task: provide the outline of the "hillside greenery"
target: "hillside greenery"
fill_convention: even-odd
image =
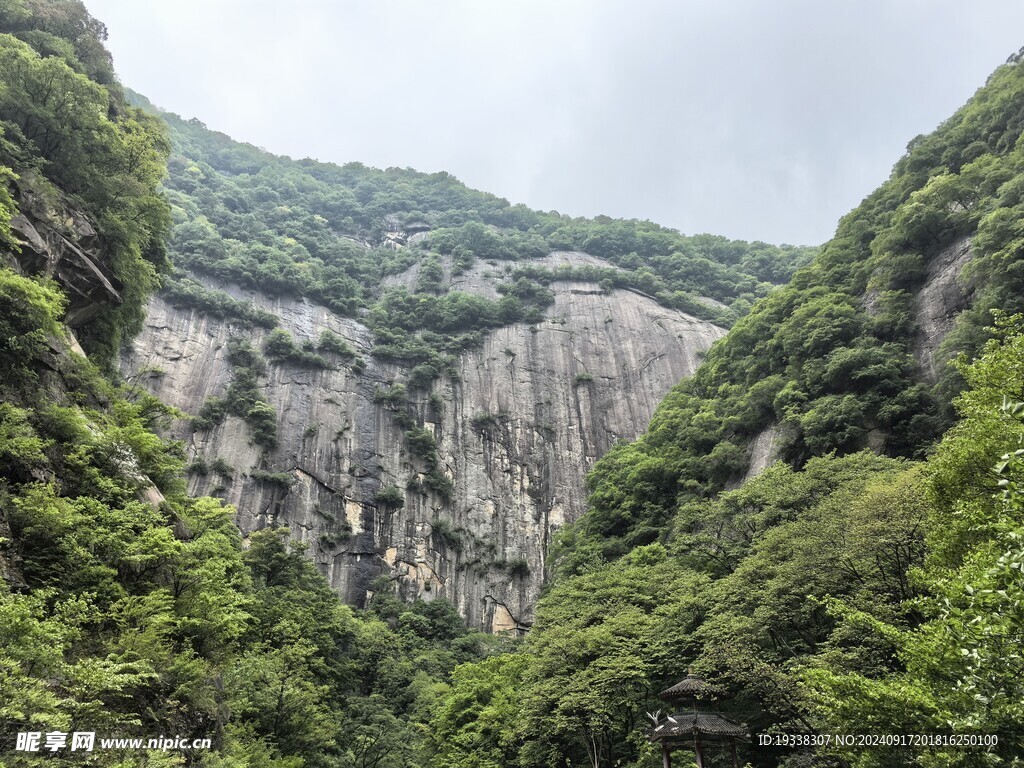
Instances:
[[[170,223],[169,207],[156,188],[164,176],[169,148],[165,127],[153,116],[129,104],[114,76],[110,58],[103,45],[106,33],[102,24],[91,18],[80,3],[69,0],[5,0],[0,9],[0,72],[4,73],[0,95],[0,177],[5,191],[0,196],[0,232],[6,230],[14,201],[26,195],[55,203],[66,199],[91,217],[102,231],[104,266],[123,285],[121,306],[108,308],[79,333],[83,344],[109,364],[122,341],[141,329],[145,300],[169,265],[165,245]]]
[[[1024,640],[1021,507],[1024,502],[1024,404],[1014,399],[1024,392],[1024,317],[1003,319],[977,362],[960,366],[969,388],[956,402],[960,418],[927,461],[885,457],[868,451],[811,458],[799,471],[780,461],[741,488],[679,506],[663,541],[639,546],[610,563],[584,566],[554,582],[537,607],[537,623],[515,653],[457,667],[451,691],[432,718],[433,766],[658,766],[662,757],[643,738],[646,712],[666,707],[654,694],[682,678],[687,666],[728,689],[724,710],[757,733],[995,735],[999,745],[991,750],[945,747],[764,748],[746,751],[753,766],[849,765],[857,768],[1012,765],[1024,748],[1019,643]]]
[[[991,334],[992,310],[1016,313],[1024,310],[1021,227],[1024,147],[1019,139],[1024,128],[1024,68],[1016,56],[995,72],[971,101],[930,135],[913,140],[889,179],[840,222],[835,236],[788,284],[757,303],[710,351],[694,376],[678,385],[663,401],[644,436],[632,444],[617,446],[598,462],[588,481],[591,511],[563,537],[568,572],[590,559],[607,560],[662,538],[680,505],[713,495],[745,475],[750,441],[769,428],[776,430],[783,459],[796,468],[813,456],[852,453],[869,447],[887,455],[921,458],[953,420],[950,403],[963,384],[958,368],[944,363],[960,354],[973,357]],[[953,246],[969,242],[975,257],[959,279],[974,295],[936,355],[941,370],[935,386],[924,380],[916,353],[922,340],[916,322],[915,292]]]

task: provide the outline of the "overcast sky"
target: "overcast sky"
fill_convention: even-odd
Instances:
[[[830,238],[838,219],[885,179],[912,136],[933,130],[981,86],[990,72],[1024,44],[1024,2],[1006,0],[442,0],[84,0],[92,13],[109,27],[111,49],[122,81],[164,108],[277,153],[333,161],[451,172],[467,184],[546,211],[650,219],[688,234],[710,232],[744,239],[813,244]]]

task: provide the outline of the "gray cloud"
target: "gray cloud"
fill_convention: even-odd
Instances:
[[[728,0],[639,0],[482,2],[478,0],[292,0],[85,0],[92,13],[108,25],[116,66],[124,82],[168,109],[275,152],[330,161],[450,171],[468,184],[528,205],[573,214],[648,218],[688,233],[707,232],[774,242],[817,243],[830,237],[837,220],[885,178],[911,137],[932,130],[966,100],[996,66],[1023,44],[1024,5],[1014,0],[833,0]]]

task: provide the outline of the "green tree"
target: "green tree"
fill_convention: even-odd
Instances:
[[[430,722],[429,741],[431,752],[431,764],[440,768],[505,768],[516,765],[521,741],[517,734],[516,724],[520,713],[520,690],[531,659],[526,654],[514,653],[495,656],[476,663],[460,665],[453,673],[450,688]]]

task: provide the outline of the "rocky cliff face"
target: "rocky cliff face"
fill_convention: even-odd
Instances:
[[[331,583],[350,602],[361,604],[379,577],[394,579],[407,599],[443,597],[455,603],[471,625],[498,632],[527,627],[544,577],[546,549],[555,530],[584,512],[584,474],[615,441],[636,438],[669,388],[697,368],[701,352],[724,332],[716,326],[663,307],[647,297],[623,289],[607,293],[591,282],[554,282],[556,300],[541,324],[507,326],[489,334],[484,345],[459,359],[457,376],[436,383],[434,398],[414,394],[410,406],[436,440],[441,467],[455,489],[448,498],[407,488],[421,467],[386,404],[374,402],[376,390],[406,378],[401,368],[375,360],[368,328],[305,301],[270,298],[219,286],[277,314],[297,341],[316,340],[324,328],[343,336],[369,363],[361,373],[272,365],[262,391],[277,412],[279,444],[263,461],[243,421],[233,417],[208,432],[194,432],[183,422],[176,436],[187,440],[191,454],[218,463],[218,471],[191,477],[191,492],[219,495],[236,506],[243,534],[268,525],[287,525]],[[223,396],[232,376],[226,357],[228,338],[244,332],[258,347],[264,333],[152,299],[146,327],[124,359],[125,375],[138,377],[159,397],[193,415],[210,396]],[[480,263],[467,273],[447,280],[456,289],[495,296],[501,268]],[[604,263],[583,253],[556,253],[545,259],[546,265]],[[404,503],[376,499],[382,488],[393,485],[403,489]],[[249,474],[255,468],[289,475],[289,483],[259,477]],[[415,268],[393,282],[412,283]]]
[[[924,281],[914,294],[913,309],[915,324],[913,351],[923,380],[931,384],[936,383],[945,360],[940,357],[940,348],[948,333],[953,330],[959,314],[969,307],[974,295],[975,285],[962,274],[974,256],[970,237],[962,237],[943,250],[930,262]],[[781,457],[783,446],[787,439],[785,426],[773,422],[748,443],[749,465],[747,473],[729,487],[738,487],[759,475]],[[875,429],[868,432],[867,446],[873,450],[882,450],[884,443],[879,430]],[[863,305],[872,316],[877,312],[877,292],[870,292],[862,297]]]
[[[924,284],[916,293],[914,306],[917,325],[914,352],[926,381],[933,383],[937,381],[943,360],[936,359],[939,348],[947,333],[952,330],[958,314],[969,306],[974,286],[962,279],[961,275],[964,268],[973,258],[970,239],[965,237],[958,240],[944,250],[930,263]]]

